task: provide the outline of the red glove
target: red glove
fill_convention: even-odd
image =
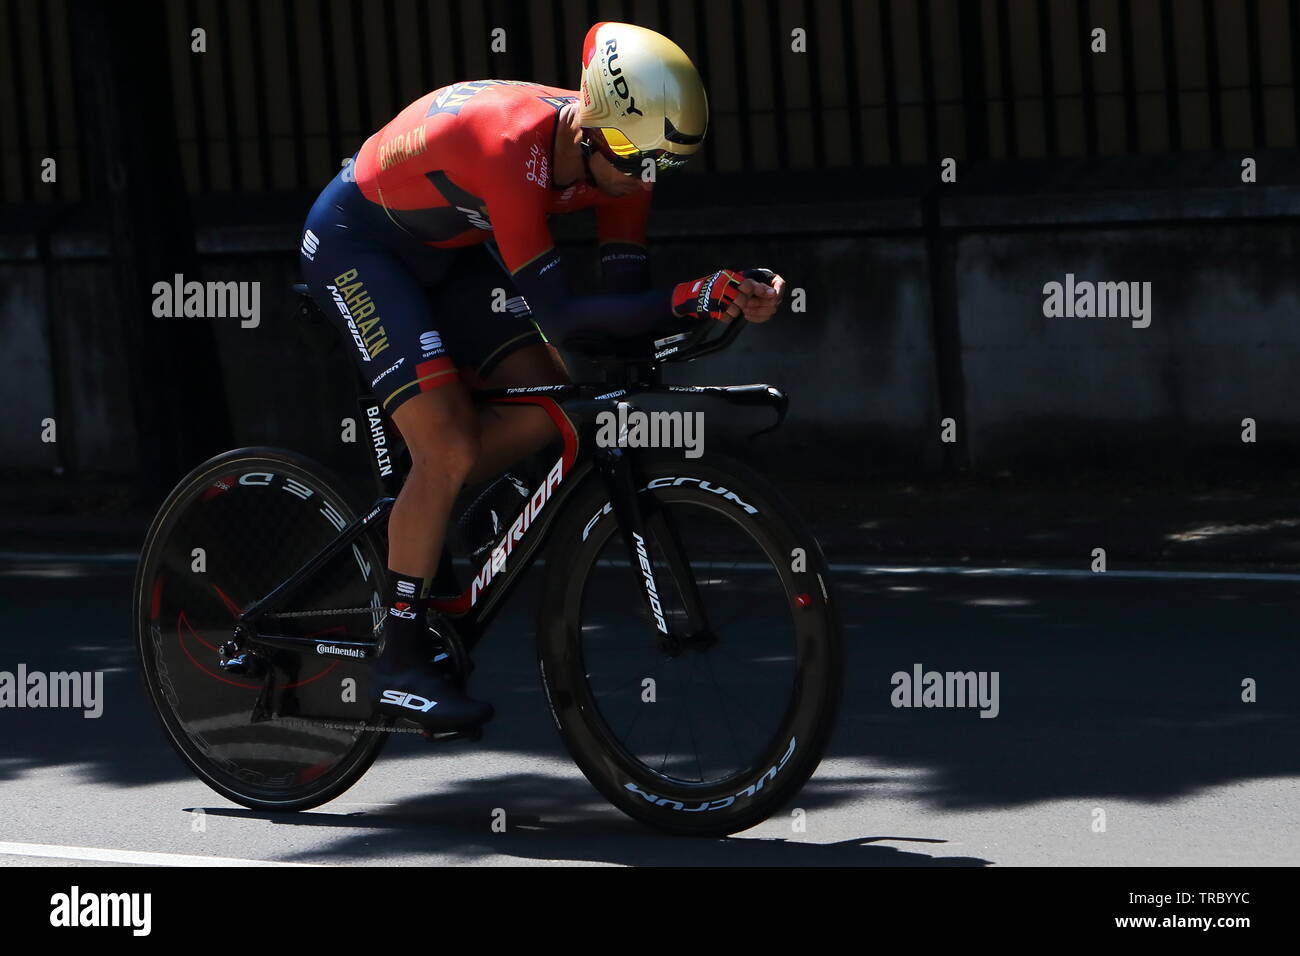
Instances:
[[[672,311],[677,317],[698,319],[711,318],[727,322],[731,317],[726,314],[726,310],[736,300],[743,277],[740,273],[726,268],[696,280],[680,283],[674,288],[672,298]]]

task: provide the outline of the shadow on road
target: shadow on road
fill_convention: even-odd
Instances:
[[[870,816],[872,792],[888,778],[891,794],[956,809],[1003,808],[1068,798],[1168,801],[1217,784],[1300,773],[1300,642],[1294,637],[1294,596],[1289,585],[1253,582],[842,575],[838,583],[849,661],[841,724],[823,772],[795,801],[811,813],[855,803],[863,833],[889,833],[889,823]],[[402,738],[380,760],[421,761],[445,780],[437,793],[360,816],[314,813],[272,818],[288,826],[359,828],[309,858],[347,858],[416,850],[605,862],[791,865],[984,865],[983,859],[930,859],[926,837],[865,836],[828,845],[764,839],[670,840],[620,818],[574,770],[566,776],[513,774],[457,779],[457,751]],[[190,776],[167,744],[144,698],[128,636],[130,575],[70,569],[67,577],[0,574],[4,603],[0,669],[103,669],[107,711],[98,721],[61,711],[1,710],[0,784],[39,767],[77,766],[87,780],[134,788]],[[484,648],[476,675],[477,691],[497,704],[499,714],[479,747],[502,756],[564,757],[544,705],[532,657],[532,593],[520,593]],[[976,711],[891,707],[891,675],[916,664],[927,669],[998,672],[999,716],[982,720]],[[509,809],[510,831],[492,834],[486,820],[496,805]],[[1257,681],[1258,703],[1242,703],[1242,682]],[[247,811],[214,807],[206,812],[250,816]]]
[[[438,794],[411,800],[380,811],[362,811],[342,815],[335,813],[266,814],[240,809],[204,807],[207,814],[269,821],[282,826],[347,829],[347,834],[318,850],[285,857],[290,862],[334,863],[435,852],[473,860],[492,853],[526,860],[604,863],[646,866],[669,865],[732,866],[915,866],[979,867],[991,862],[973,857],[939,857],[883,844],[901,843],[918,848],[946,841],[914,836],[870,836],[828,843],[740,836],[717,839],[675,837],[656,832],[624,818],[593,797],[585,781],[530,774],[460,782]],[[510,811],[505,832],[492,833],[482,793],[491,792],[503,807],[536,806],[540,812]],[[564,818],[557,821],[557,805]],[[818,789],[815,782],[805,792]]]

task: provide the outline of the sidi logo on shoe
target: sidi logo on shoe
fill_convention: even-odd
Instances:
[[[390,615],[396,617],[404,619],[413,620],[418,616],[408,603],[402,602],[395,602],[393,606],[389,611]]]
[[[422,712],[427,712],[437,705],[436,701],[416,695],[396,690],[385,690],[382,694],[382,702]]]

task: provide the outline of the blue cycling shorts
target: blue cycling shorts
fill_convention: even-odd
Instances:
[[[545,342],[525,300],[514,287],[510,277],[485,245],[446,249],[427,246],[391,220],[383,208],[367,200],[344,168],[318,197],[306,220],[300,252],[301,272],[315,302],[343,335],[359,370],[389,414],[412,396],[469,378],[485,379],[501,360],[516,350]]]

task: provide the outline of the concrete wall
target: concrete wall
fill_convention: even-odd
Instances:
[[[989,466],[1046,457],[1090,455],[1136,465],[1218,454],[1234,460],[1251,451],[1240,440],[1242,418],[1257,419],[1260,445],[1271,450],[1280,442],[1294,450],[1300,437],[1300,293],[1291,267],[1299,250],[1291,223],[1232,225],[1191,223],[1174,226],[962,236],[956,247],[963,362],[971,460]],[[1064,280],[1067,271],[1080,279],[1150,281],[1152,302],[1150,327],[1138,328],[1121,318],[1044,317],[1043,283]]]
[[[919,201],[896,196],[848,201],[812,198],[786,208],[753,204],[743,209],[669,208],[655,217],[655,272],[664,283],[726,264],[771,264],[806,291],[807,310],[746,331],[731,351],[670,373],[671,381],[774,383],[792,393],[789,425],[753,449],[768,465],[832,474],[849,469],[903,473],[941,467],[939,378],[931,268],[952,270],[956,341],[960,357],[959,458],[979,471],[1051,469],[1079,465],[1181,467],[1189,460],[1235,464],[1300,462],[1300,294],[1294,281],[1300,189],[1260,187],[1253,192],[1021,197],[953,196],[939,206],[943,242],[927,242]],[[85,237],[68,236],[54,241],[53,306],[46,304],[43,268],[31,245],[15,239],[0,247],[0,469],[38,473],[58,463],[53,451],[39,442],[39,422],[62,397],[73,443],[61,452],[77,471],[130,475],[138,436],[132,433],[124,357],[115,337],[103,250]],[[287,221],[264,227],[207,228],[199,237],[205,278],[262,281],[263,324],[255,330],[218,320],[217,355],[176,357],[179,362],[220,362],[239,443],[288,445],[342,467],[357,459],[339,440],[340,419],[354,413],[348,355],[326,325],[290,321],[297,226]],[[1151,326],[1140,330],[1123,319],[1045,318],[1042,285],[1069,272],[1081,279],[1150,281],[1153,295]],[[560,235],[580,263],[588,225],[567,223]],[[1242,446],[1240,422],[1247,416],[1259,421],[1259,445]],[[59,390],[51,347],[61,353]],[[949,262],[931,263],[934,249]]]

